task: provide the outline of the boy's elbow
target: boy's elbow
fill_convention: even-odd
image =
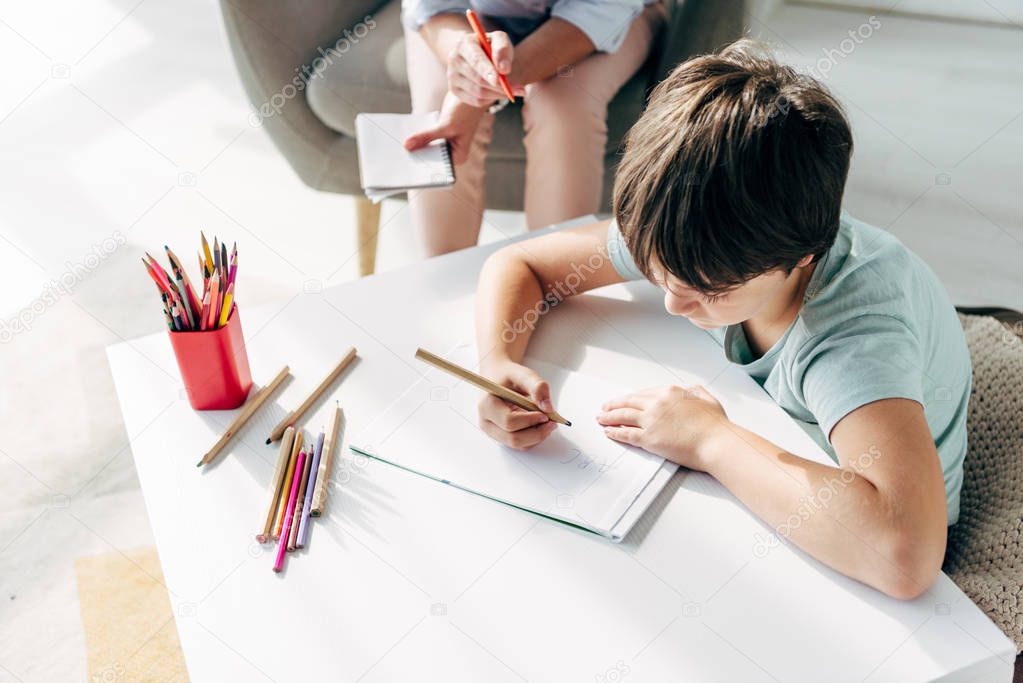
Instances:
[[[502,269],[512,262],[521,260],[520,248],[515,245],[506,245],[489,255],[484,262],[481,272],[491,271],[495,269]]]
[[[874,583],[875,587],[891,597],[901,600],[912,600],[924,594],[936,581],[940,572],[945,548],[945,530],[939,537],[928,539],[925,535],[903,532],[895,533],[889,543],[887,567],[878,567],[879,572]]]

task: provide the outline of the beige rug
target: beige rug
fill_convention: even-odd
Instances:
[[[157,682],[189,681],[156,549],[151,547],[123,553],[115,552],[101,555],[78,558],[75,562],[82,621],[84,629],[89,681],[123,680]]]

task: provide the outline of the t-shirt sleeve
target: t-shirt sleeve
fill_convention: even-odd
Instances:
[[[633,20],[643,11],[643,0],[556,0],[551,9],[551,15],[573,24],[583,32],[594,45],[597,51],[611,53],[616,52],[624,40]]]
[[[618,228],[616,220],[612,219],[609,225],[607,235],[607,248],[612,264],[620,276],[628,281],[646,279],[637,267],[630,253]]]
[[[910,328],[898,318],[882,315],[865,315],[848,320],[807,342],[795,365],[802,370],[794,385],[801,391],[803,404],[814,417],[829,443],[832,429],[842,418],[863,405],[886,398],[906,398],[923,404],[923,362],[919,342]]]
[[[405,25],[413,30],[417,30],[432,17],[439,14],[454,13],[463,13],[470,8],[469,0],[402,0],[402,15]]]

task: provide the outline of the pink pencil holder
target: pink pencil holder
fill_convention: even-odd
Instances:
[[[169,332],[170,339],[191,407],[196,410],[219,410],[236,408],[244,403],[252,384],[251,376],[238,309],[236,305],[225,326],[216,330]]]

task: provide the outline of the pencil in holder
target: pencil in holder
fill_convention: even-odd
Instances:
[[[251,376],[238,308],[235,306],[226,324],[219,329],[202,331],[169,331],[170,339],[191,407],[196,410],[220,410],[236,408],[243,404],[252,385]]]

